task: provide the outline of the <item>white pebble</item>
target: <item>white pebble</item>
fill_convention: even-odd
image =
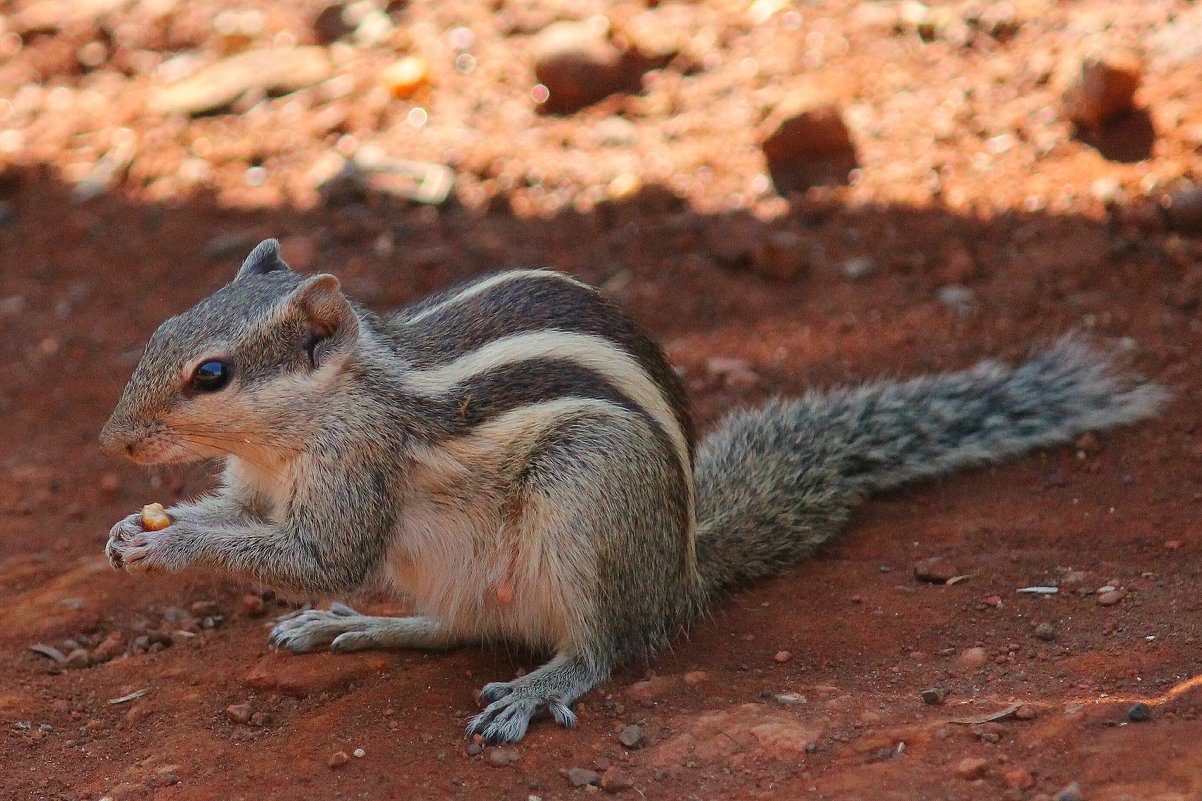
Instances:
[[[356,748],[353,752],[353,756],[357,758],[361,758],[365,757],[366,753],[363,748]]]

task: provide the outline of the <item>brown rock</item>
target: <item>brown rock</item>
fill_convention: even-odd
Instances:
[[[315,654],[299,660],[291,654],[271,653],[261,658],[246,675],[245,684],[254,690],[300,696],[337,690],[376,674],[385,669],[391,664],[387,656],[375,653],[340,654]]]
[[[784,663],[789,661],[793,658],[793,654],[789,651],[785,650],[780,650],[774,656],[774,661],[780,663]]]
[[[570,768],[567,773],[567,777],[570,783],[575,787],[582,787],[588,785],[596,785],[600,783],[601,776],[597,771],[579,768]]]
[[[568,113],[578,110],[614,93],[632,88],[632,78],[622,51],[615,47],[601,27],[589,22],[562,21],[551,24],[536,35],[531,46],[536,80],[549,91],[543,108],[554,113]]]
[[[111,631],[92,652],[91,661],[96,665],[110,661],[123,653],[125,644],[125,637],[122,631]]]
[[[1035,784],[1035,780],[1030,771],[1022,767],[1018,767],[1008,771],[1003,775],[1003,779],[1007,787],[1022,790],[1030,789]]]
[[[628,687],[625,692],[625,696],[648,706],[658,700],[676,686],[676,678],[671,676],[657,676],[650,679],[638,682]]]
[[[1035,719],[1038,715],[1038,710],[1029,704],[1024,704],[1014,711],[1014,717],[1019,720],[1026,721]]]
[[[703,670],[693,670],[685,673],[683,678],[686,685],[691,686],[696,686],[708,680],[709,676],[708,672]]]
[[[988,655],[984,648],[978,647],[972,647],[961,651],[957,658],[957,663],[961,668],[969,670],[975,670],[984,666],[988,660]]]
[[[646,741],[646,735],[643,729],[637,725],[632,724],[625,727],[620,731],[618,737],[623,746],[630,749],[637,749],[642,747]]]
[[[1119,588],[1106,592],[1102,593],[1097,596],[1097,604],[1104,606],[1109,606],[1117,604],[1123,600],[1127,596],[1128,592],[1125,588]]]
[[[609,793],[616,793],[633,788],[633,780],[629,773],[618,767],[611,767],[604,772],[601,777],[600,785],[603,790]]]
[[[265,604],[263,598],[256,594],[244,594],[240,601],[241,610],[247,617],[259,617],[265,612]]]
[[[916,562],[913,569],[915,577],[920,580],[935,583],[945,583],[958,574],[957,567],[944,557],[931,557]]]
[[[1055,628],[1049,623],[1045,622],[1037,625],[1034,630],[1034,636],[1038,639],[1046,641],[1053,641],[1056,636]]]
[[[269,49],[248,51],[223,59],[176,83],[153,91],[150,98],[151,104],[161,111],[171,114],[199,115],[227,107],[245,95],[254,93],[273,94],[292,92],[322,81],[332,75],[333,67],[323,47],[295,47],[288,49]]]
[[[90,661],[88,652],[82,648],[75,648],[67,654],[65,663],[66,667],[76,669],[89,667]]]
[[[337,751],[330,756],[327,762],[330,768],[339,768],[347,764],[350,760],[349,755],[344,751]]]
[[[1137,53],[1121,48],[1108,48],[1093,51],[1067,72],[1062,97],[1064,112],[1071,121],[1085,128],[1093,128],[1134,109],[1134,95],[1142,76],[1142,59]]]
[[[229,705],[225,710],[225,717],[232,723],[239,725],[247,725],[250,721],[253,715],[251,706],[247,703]]]
[[[989,764],[988,760],[981,758],[974,758],[968,757],[961,760],[957,765],[955,769],[955,773],[959,778],[967,780],[973,780],[983,778],[989,773]]]
[[[783,166],[807,161],[817,157],[853,152],[854,148],[849,131],[843,120],[840,108],[832,101],[815,94],[804,93],[788,97],[774,108],[760,125],[758,135],[762,150],[769,164]]]
[[[520,759],[520,754],[516,748],[498,747],[490,750],[488,754],[488,759],[491,764],[498,767],[506,767],[517,763]]]

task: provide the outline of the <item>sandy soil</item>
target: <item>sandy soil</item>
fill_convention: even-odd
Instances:
[[[1167,230],[1155,204],[1180,178],[1202,177],[1202,50],[1191,51],[1200,10],[1183,1],[982,4],[1002,22],[976,22],[967,4],[943,4],[930,42],[898,19],[896,4],[845,1],[604,5],[593,2],[396,2],[380,35],[328,45],[329,79],[282,97],[241,96],[230,110],[194,117],[155,110],[156,89],[236,50],[313,45],[319,2],[0,2],[0,420],[0,796],[16,799],[573,798],[597,789],[572,786],[567,769],[599,770],[627,796],[657,799],[1051,799],[1074,781],[1089,801],[1202,798],[1198,553],[1202,546],[1202,434],[1195,411],[1202,391],[1202,240]],[[111,572],[101,553],[110,524],[144,502],[189,496],[210,484],[208,469],[144,472],[100,455],[95,437],[154,326],[226,282],[251,244],[278,235],[299,268],[336,271],[353,294],[379,308],[405,302],[459,277],[510,264],[549,264],[610,288],[661,338],[684,374],[706,425],[730,406],[833,383],[962,367],[984,357],[1015,359],[1068,329],[1134,341],[1138,368],[1172,387],[1178,398],[1161,420],[868,502],[844,535],[811,563],[737,594],[654,663],[625,669],[581,702],[576,732],[540,724],[513,752],[471,748],[461,735],[479,686],[535,664],[535,657],[494,649],[439,654],[277,655],[265,648],[266,622],[289,606],[215,574],[138,578]],[[662,56],[637,91],[559,117],[535,112],[528,54],[532,35],[547,23],[602,12],[638,46]],[[761,116],[785,93],[814,85],[837,99],[853,136],[857,169],[849,183],[781,198],[768,178],[755,133]],[[1059,113],[1055,68],[1088,42],[1141,45],[1147,54],[1138,112],[1086,143]],[[459,179],[451,202],[437,211],[376,191],[362,199],[322,198],[316,186],[335,158],[369,144],[395,156],[450,164]],[[404,100],[378,86],[383,68],[409,52],[427,59],[432,82]],[[949,586],[917,581],[912,563],[938,555],[968,578]],[[770,279],[781,253],[764,242],[805,252],[792,278]],[[847,261],[869,257],[877,271],[860,281],[844,277]],[[76,653],[68,666],[28,650],[37,643]],[[623,747],[617,733],[633,723],[646,733],[642,748]],[[959,310],[939,299],[949,284],[972,292]],[[957,724],[1021,705],[1017,718]],[[1030,585],[1061,585],[1057,595],[1016,594]],[[1095,590],[1108,584],[1126,592],[1105,606]],[[943,704],[924,704],[926,688],[943,690]],[[364,752],[333,768],[332,754]]]

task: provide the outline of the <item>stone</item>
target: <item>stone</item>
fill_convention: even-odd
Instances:
[[[632,724],[624,727],[619,733],[618,738],[622,745],[629,749],[640,749],[646,742],[646,735],[644,731],[640,726]]]
[[[535,78],[547,91],[543,107],[552,113],[571,113],[594,103],[613,93],[635,88],[637,82],[623,53],[609,40],[605,25],[588,20],[582,22],[566,21],[556,22],[541,30],[534,38],[531,45]]]
[[[1145,722],[1151,719],[1151,709],[1145,703],[1137,703],[1130,707],[1127,713],[1127,718],[1132,722]]]
[[[110,661],[123,653],[125,646],[125,634],[119,630],[110,632],[93,651],[91,655],[92,664],[101,664]]]
[[[776,105],[759,126],[758,136],[763,154],[770,166],[786,166],[820,157],[853,152],[854,148],[849,130],[843,120],[841,108],[828,98],[812,93],[800,93],[789,96]]]
[[[948,560],[942,557],[931,557],[916,562],[913,569],[915,577],[923,581],[942,584],[959,574],[956,566]]]
[[[380,82],[395,98],[404,99],[411,97],[424,86],[428,85],[430,81],[430,69],[428,63],[422,58],[415,56],[410,56],[401,59],[382,70],[379,78]]]
[[[773,658],[778,663],[785,663],[791,661],[794,655],[789,651],[785,650],[781,650],[776,653]]]
[[[985,759],[981,758],[966,757],[959,762],[955,769],[955,773],[959,778],[967,780],[973,780],[983,778],[989,773],[989,761]]]
[[[76,669],[89,667],[90,662],[89,653],[84,648],[76,648],[66,655],[65,667]]]
[[[347,764],[350,760],[350,758],[345,751],[341,751],[334,752],[329,758],[327,762],[330,768],[337,769]]]
[[[1003,781],[1007,787],[1022,790],[1027,790],[1034,786],[1035,780],[1030,771],[1022,767],[1017,767],[1007,771],[1003,775]]]
[[[669,676],[656,676],[649,679],[632,684],[625,691],[625,696],[649,706],[658,700],[676,686],[676,678]]]
[[[314,654],[300,660],[287,653],[269,653],[261,658],[247,673],[244,680],[246,685],[254,690],[300,696],[335,691],[384,671],[393,664],[386,655],[376,653],[332,654]]]
[[[701,684],[708,680],[709,676],[708,672],[703,670],[693,670],[685,673],[683,677],[685,684],[689,686],[696,686]]]
[[[263,615],[265,611],[265,604],[263,598],[257,594],[244,594],[240,600],[241,611],[248,617],[258,617]]]
[[[1062,101],[1064,112],[1070,121],[1084,128],[1095,128],[1134,109],[1134,96],[1142,77],[1142,61],[1138,53],[1119,47],[1110,47],[1092,51],[1071,68],[1063,80]]]
[[[1097,597],[1097,604],[1104,606],[1110,606],[1118,604],[1127,596],[1128,592],[1125,588],[1116,588],[1103,592],[1100,591]]]
[[[634,785],[633,780],[629,773],[618,767],[610,767],[601,775],[600,785],[603,790],[609,793],[618,793],[633,788]]]
[[[860,281],[871,277],[879,271],[879,263],[871,257],[867,256],[862,256],[849,259],[843,264],[842,269],[843,274],[846,279],[852,281]]]
[[[582,787],[588,785],[598,785],[601,779],[601,775],[597,771],[580,768],[570,768],[567,773],[567,777],[572,786],[577,787]]]
[[[957,658],[957,663],[961,668],[969,670],[975,670],[984,666],[988,660],[988,655],[984,648],[978,647],[971,647],[961,651]]]
[[[153,90],[150,96],[150,104],[160,111],[170,114],[201,115],[231,106],[242,97],[252,93],[281,94],[296,91],[329,78],[333,73],[333,67],[325,48],[313,46],[245,51],[223,59],[178,82]]]
[[[248,725],[253,714],[251,706],[247,703],[229,705],[225,710],[225,717],[232,723],[239,725]]]
[[[1034,636],[1038,639],[1045,641],[1053,641],[1056,637],[1056,632],[1054,627],[1050,623],[1044,622],[1038,624],[1034,630]]]
[[[506,767],[517,763],[520,759],[520,754],[517,749],[504,747],[490,749],[487,759],[493,766],[502,767]]]
[[[929,688],[922,690],[920,694],[925,704],[930,705],[939,705],[944,702],[946,694],[942,688]]]

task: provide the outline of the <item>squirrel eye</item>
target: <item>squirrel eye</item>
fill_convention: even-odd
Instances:
[[[220,360],[209,360],[200,364],[196,369],[191,382],[196,390],[204,392],[213,392],[224,388],[228,383],[232,374],[232,367],[227,363]]]

